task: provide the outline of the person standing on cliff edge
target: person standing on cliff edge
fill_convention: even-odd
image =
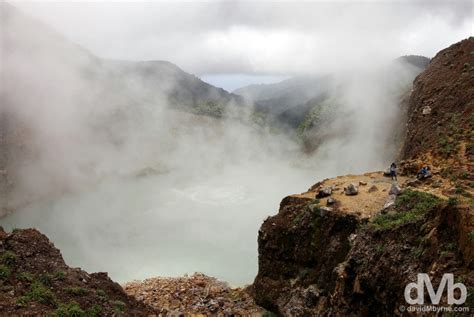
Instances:
[[[397,166],[395,162],[393,162],[390,167],[390,175],[392,179],[393,180],[397,181]]]

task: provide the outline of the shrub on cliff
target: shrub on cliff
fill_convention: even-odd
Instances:
[[[396,226],[419,220],[426,213],[442,202],[442,201],[439,197],[423,192],[408,189],[398,196],[395,203],[397,213],[380,215],[374,218],[372,225],[377,229],[390,229]]]

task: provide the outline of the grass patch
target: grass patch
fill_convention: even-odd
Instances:
[[[455,197],[449,197],[448,201],[448,205],[451,206],[455,206],[459,203],[457,198]]]
[[[102,312],[102,307],[96,304],[86,310],[86,316],[91,317],[93,317],[100,316]]]
[[[54,279],[57,280],[61,280],[61,281],[65,280],[66,276],[66,273],[63,271],[57,271],[54,275]]]
[[[119,300],[115,300],[117,301],[113,301],[112,304],[116,313],[123,313],[126,307],[126,304],[123,302]]]
[[[49,286],[53,285],[52,284],[53,278],[51,274],[43,274],[41,275],[40,275],[38,280],[44,285]]]
[[[67,304],[60,304],[58,308],[56,310],[54,316],[61,317],[79,317],[88,316],[85,311],[81,308],[79,304],[75,302],[71,302]]]
[[[458,148],[459,146],[458,142],[454,139],[454,137],[450,138],[444,135],[441,135],[438,140],[438,153],[444,157],[445,158],[447,158],[458,152]]]
[[[468,239],[472,242],[474,242],[474,231],[471,231],[468,235]]]
[[[0,280],[6,280],[10,277],[11,273],[11,269],[8,266],[4,265],[0,265]]]
[[[473,196],[470,193],[460,186],[458,186],[455,188],[455,192],[458,196],[459,195],[463,196],[467,198],[471,198]]]
[[[423,214],[430,210],[441,203],[443,200],[436,196],[431,194],[410,189],[406,189],[402,194],[397,197],[395,204],[398,211],[413,212],[419,214],[419,213]]]
[[[418,258],[422,257],[425,252],[425,250],[420,246],[415,248],[411,251],[411,254],[413,257],[418,259]]]
[[[463,188],[458,186],[458,187],[455,188],[455,193],[457,194],[461,194],[465,191],[464,190]]]
[[[381,215],[376,217],[372,223],[377,229],[390,229],[398,225],[400,225],[415,221],[420,217],[414,213],[410,212],[405,212],[407,213],[399,213],[392,215]]]
[[[34,280],[34,275],[28,272],[22,272],[18,274],[17,278],[22,281],[25,282],[32,283]]]
[[[76,296],[84,296],[88,294],[89,292],[89,290],[81,287],[68,287],[70,288],[66,288],[65,291],[70,294]]]
[[[4,264],[10,267],[12,267],[16,264],[17,260],[17,256],[14,252],[10,251],[7,251],[2,255],[1,260]]]
[[[376,229],[384,230],[393,228],[397,226],[416,221],[422,218],[424,214],[442,202],[442,200],[434,195],[409,189],[406,189],[402,194],[397,197],[395,204],[397,213],[391,214],[380,215],[374,218],[372,225]]]
[[[461,122],[461,118],[460,114],[456,113],[447,113],[446,116],[447,122],[447,126],[443,130],[439,129],[437,130],[438,138],[438,147],[436,151],[441,155],[446,158],[457,155],[460,151],[460,143],[465,137],[465,129],[460,127]]]
[[[99,290],[96,290],[96,295],[102,300],[108,300],[108,297],[105,291],[101,289],[97,289]]]
[[[466,191],[464,191],[461,195],[464,197],[468,198],[472,198],[473,196],[473,195]]]
[[[296,226],[299,225],[302,221],[304,217],[304,212],[301,212],[297,214],[292,220],[292,226]]]
[[[445,178],[449,179],[453,181],[455,181],[457,180],[457,176],[456,176],[452,167],[451,166],[441,169],[440,174],[443,178]]]
[[[453,251],[453,252],[457,250],[458,248],[457,244],[455,243],[450,243],[446,245],[445,249],[448,251]]]
[[[38,282],[34,282],[31,286],[30,290],[26,295],[19,298],[18,303],[24,305],[31,301],[35,301],[49,306],[56,307],[57,305],[56,299],[53,293],[46,287],[42,283]]]
[[[314,199],[308,204],[307,204],[305,209],[297,214],[292,220],[292,226],[296,226],[300,224],[304,219],[306,214],[310,215],[313,212],[318,212],[320,207],[320,199]]]
[[[82,316],[92,317],[101,316],[102,311],[102,307],[96,304],[84,311],[78,303],[74,301],[72,301],[67,304],[60,304],[56,310],[53,316],[62,317],[84,317]],[[70,288],[65,291],[76,293],[78,292],[80,293],[86,289],[80,288]]]

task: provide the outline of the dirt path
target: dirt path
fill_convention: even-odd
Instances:
[[[320,188],[334,186],[331,196],[339,202],[338,209],[344,212],[356,214],[363,218],[370,218],[382,209],[388,197],[389,192],[393,182],[390,177],[383,176],[383,172],[374,172],[361,175],[349,175],[341,176],[323,181]],[[343,189],[351,183],[359,187],[359,191],[357,195],[351,196],[346,196]],[[295,197],[314,198],[319,190],[317,187],[315,189],[301,194],[291,195]],[[402,185],[413,179],[411,178],[398,176],[398,183]],[[326,205],[327,198],[321,198],[321,204]]]

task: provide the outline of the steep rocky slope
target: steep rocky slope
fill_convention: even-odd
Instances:
[[[439,52],[430,64],[429,68],[416,78],[409,101],[407,133],[402,155],[403,159],[418,159],[440,168],[445,168],[445,175],[455,179],[474,180],[474,137],[473,133],[474,127],[474,38],[470,37]]]
[[[408,128],[402,154],[401,171],[404,176],[398,179],[398,185],[383,177],[383,172],[345,176],[317,183],[305,193],[289,196],[282,200],[278,214],[265,220],[259,232],[259,270],[254,285],[256,303],[282,316],[383,316],[406,315],[407,304],[404,297],[405,285],[417,280],[417,273],[428,273],[437,288],[444,273],[453,273],[456,280],[465,284],[468,291],[467,301],[462,306],[470,309],[470,313],[465,311],[455,312],[459,316],[469,316],[474,310],[474,219],[471,144],[472,140],[473,78],[471,66],[474,62],[474,42],[471,37],[438,53],[426,70],[415,79],[413,91],[408,100]],[[414,176],[423,163],[432,166],[433,177],[417,181]],[[439,306],[447,306],[445,292]],[[354,187],[358,194],[348,195]]]
[[[120,285],[110,280],[106,273],[96,273],[90,274],[77,268],[71,268],[66,265],[59,251],[44,235],[33,229],[15,230],[11,233],[7,233],[0,228],[0,315],[5,316],[99,316],[126,315],[146,316],[155,314],[154,309],[136,300],[125,293]]]

